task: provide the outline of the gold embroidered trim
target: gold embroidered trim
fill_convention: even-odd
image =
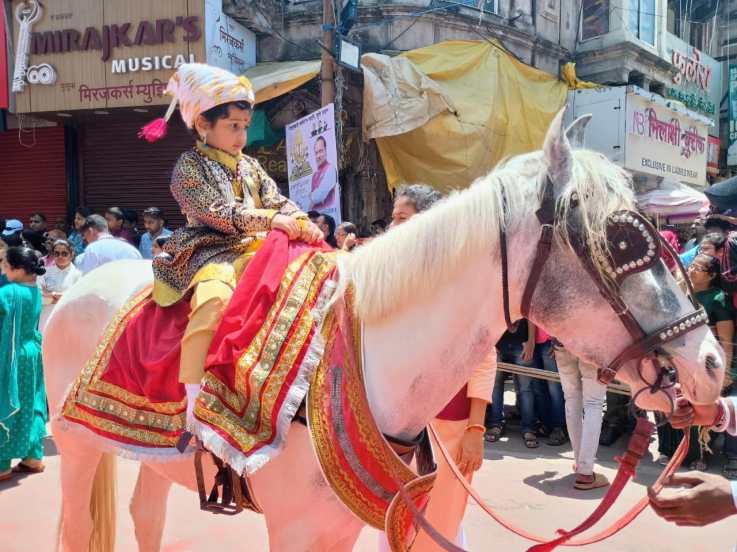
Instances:
[[[285,273],[275,301],[259,331],[237,363],[235,377],[236,393],[231,390],[210,371],[205,376],[203,389],[195,409],[198,417],[228,434],[245,454],[256,445],[269,439],[273,434],[271,419],[279,393],[286,377],[309,338],[314,322],[311,312],[317,301],[322,286],[334,267],[334,254],[306,254],[291,263]]]
[[[122,421],[168,432],[178,432],[185,428],[185,418],[186,398],[179,402],[151,403],[144,397],[137,395],[108,382],[99,381],[107,368],[114,347],[130,320],[134,318],[148,302],[151,292],[149,287],[130,299],[116,314],[108,325],[91,359],[86,363],[64,405],[63,410],[64,417],[84,422],[109,433],[131,439],[139,439],[143,442],[156,446],[168,447],[176,445],[174,437],[167,436],[142,428],[129,427],[105,417],[98,416],[85,409],[109,416],[114,416]],[[77,406],[82,404],[86,409]],[[143,409],[135,407],[148,407]]]

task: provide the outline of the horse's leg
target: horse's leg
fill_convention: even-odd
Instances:
[[[255,496],[266,517],[271,552],[342,552],[351,550],[362,528],[363,524],[347,510],[332,491],[322,475],[311,447],[309,434],[303,426],[293,424],[286,447],[280,454],[252,476],[251,480]]]
[[[62,507],[60,529],[60,548],[62,552],[87,552],[89,548],[90,538],[93,528],[93,522],[90,510],[90,501],[93,483],[98,465],[102,456],[102,452],[82,442],[67,430],[60,430],[58,422],[52,422],[52,430],[55,442],[61,456]]]
[[[130,506],[130,512],[134,522],[135,532],[140,552],[159,552],[165,521],[168,495],[172,482],[160,475],[146,464],[141,463],[137,482]]]

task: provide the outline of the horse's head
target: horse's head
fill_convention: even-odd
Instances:
[[[676,370],[683,394],[694,404],[712,403],[718,396],[724,373],[724,355],[707,325],[703,325],[696,307],[660,259],[658,239],[647,222],[634,216],[618,216],[618,212],[636,210],[627,174],[602,155],[589,151],[572,149],[571,142],[580,138],[588,118],[579,119],[565,132],[562,111],[554,120],[547,134],[542,154],[534,156],[538,181],[538,205],[545,202],[546,191],[554,206],[553,243],[549,257],[543,266],[530,303],[529,317],[553,334],[574,354],[600,367],[610,366],[639,339],[656,355],[645,361],[635,358],[623,362],[615,377],[630,385],[639,407],[669,412],[673,392],[639,392],[657,383],[660,388],[667,384],[658,380],[661,369],[656,359],[667,359]],[[541,223],[533,216],[537,233]],[[643,340],[648,336],[653,337],[646,345]]]

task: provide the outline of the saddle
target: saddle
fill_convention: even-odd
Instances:
[[[272,232],[244,271],[212,342],[201,390],[194,412],[196,420],[192,432],[218,457],[241,474],[254,472],[282,450],[290,423],[307,392],[311,372],[322,354],[322,344],[315,338],[320,320],[317,314],[330,297],[335,255],[323,248],[291,243],[282,232]],[[181,340],[188,322],[189,301],[181,301],[165,308],[155,304],[148,287],[129,300],[110,321],[93,355],[77,378],[63,405],[62,414],[72,427],[86,431],[132,458],[140,460],[160,460],[180,454],[176,447],[186,429],[186,392],[178,380]],[[195,454],[195,448],[188,448],[186,454]],[[240,486],[232,485],[233,494]]]

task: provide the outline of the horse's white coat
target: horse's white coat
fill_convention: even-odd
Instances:
[[[367,389],[372,410],[382,430],[398,437],[414,437],[465,383],[474,365],[487,353],[505,329],[501,305],[501,284],[495,216],[478,220],[470,213],[498,212],[497,206],[464,201],[471,193],[491,201],[499,195],[474,190],[459,196],[397,229],[397,251],[393,251],[393,231],[342,267],[356,287],[360,311],[366,315],[364,334]],[[306,429],[294,424],[283,452],[251,477],[255,493],[265,513],[272,551],[350,551],[362,525],[336,498],[321,475]],[[99,267],[64,295],[48,323],[44,341],[44,361],[50,405],[59,407],[66,390],[93,352],[106,324],[125,301],[152,280],[148,262],[125,261]],[[570,350],[595,363],[609,363],[631,340],[570,249],[557,242],[533,299],[531,319],[564,342]],[[559,197],[568,185],[557,180],[573,177],[573,186],[586,192],[593,218],[606,216],[602,204],[614,211],[610,197],[600,197],[608,191],[576,179],[587,173],[582,168],[592,157],[570,158],[558,119],[549,132],[544,155],[531,154],[506,166],[505,171],[519,170],[515,192],[510,192],[511,212],[508,225],[510,297],[513,316],[518,316],[522,290],[527,279],[540,228],[534,217],[539,177],[547,168]],[[84,508],[101,450],[94,443],[56,418],[51,425],[62,457],[64,512],[61,537],[63,551],[84,551],[92,526]],[[135,497],[131,506],[141,551],[159,548],[169,480],[195,489],[193,470],[188,462],[176,461],[168,463],[146,462],[139,487],[148,488],[147,501]],[[702,403],[716,399],[723,374],[718,346],[707,328],[700,328],[669,348],[677,357],[680,376],[687,398]],[[650,330],[659,324],[660,315],[637,306],[675,301],[674,319],[688,308],[672,277],[637,276],[621,291],[643,326]],[[383,257],[377,261],[387,268],[380,272],[370,271],[370,258],[383,252],[401,266],[390,267]],[[620,378],[636,390],[643,387],[632,366],[625,366]],[[460,232],[468,239],[449,248],[439,243],[444,232]],[[397,294],[393,297],[376,297],[376,306],[360,286]],[[657,393],[642,405],[665,410],[668,403]],[[710,373],[704,366],[707,354],[717,359],[718,368]],[[621,175],[606,160],[600,159],[602,172]],[[602,221],[589,219],[594,242]],[[404,282],[375,282],[375,278],[395,278],[409,275]],[[434,271],[432,249],[444,257],[435,260],[445,268]],[[408,241],[413,239],[420,255],[409,255]],[[434,221],[454,221],[444,228],[430,224]]]

